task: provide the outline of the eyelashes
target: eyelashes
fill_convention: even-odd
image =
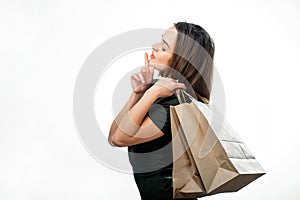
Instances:
[[[161,48],[162,51],[166,51],[166,48],[164,48],[164,42],[162,41],[160,50]]]
[[[164,48],[164,41],[162,39],[161,45],[161,49],[162,51],[166,51],[166,48]]]
[[[164,47],[165,45],[163,41],[157,43],[152,47],[155,49],[162,51],[167,51],[167,48]]]

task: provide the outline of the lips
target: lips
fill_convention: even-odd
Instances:
[[[150,56],[151,59],[155,59],[155,55],[154,57],[153,52]]]

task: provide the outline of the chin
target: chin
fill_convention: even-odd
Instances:
[[[158,63],[154,61],[149,60],[151,61],[148,63],[154,67],[154,69],[155,69],[159,71],[160,72],[162,72],[166,70],[166,66],[160,63]]]

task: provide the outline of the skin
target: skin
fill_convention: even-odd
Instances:
[[[152,52],[150,63],[150,65],[154,65],[157,70],[162,71],[166,70],[167,67],[169,62],[172,57],[172,52],[174,51],[176,43],[177,35],[177,31],[175,27],[171,27],[162,35],[162,39],[160,42],[156,43],[152,46],[153,51]]]
[[[177,35],[176,27],[170,27],[162,36],[162,40],[152,46],[153,50],[149,60],[148,54],[144,53],[145,66],[141,68],[140,72],[132,74],[131,79],[131,83],[133,91],[128,101],[113,122],[111,126],[108,141],[113,146],[124,147],[151,141],[164,135],[164,133],[154,124],[150,118],[146,115],[152,105],[158,98],[172,96],[176,89],[186,89],[185,85],[169,78],[162,78],[151,87],[150,86],[153,80],[154,69],[161,71],[166,70],[169,62],[172,57],[172,53],[175,47]]]

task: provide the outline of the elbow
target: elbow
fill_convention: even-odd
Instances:
[[[109,136],[108,139],[109,144],[114,147],[124,147],[129,146],[124,142],[126,141],[124,141],[115,135],[113,136]]]

